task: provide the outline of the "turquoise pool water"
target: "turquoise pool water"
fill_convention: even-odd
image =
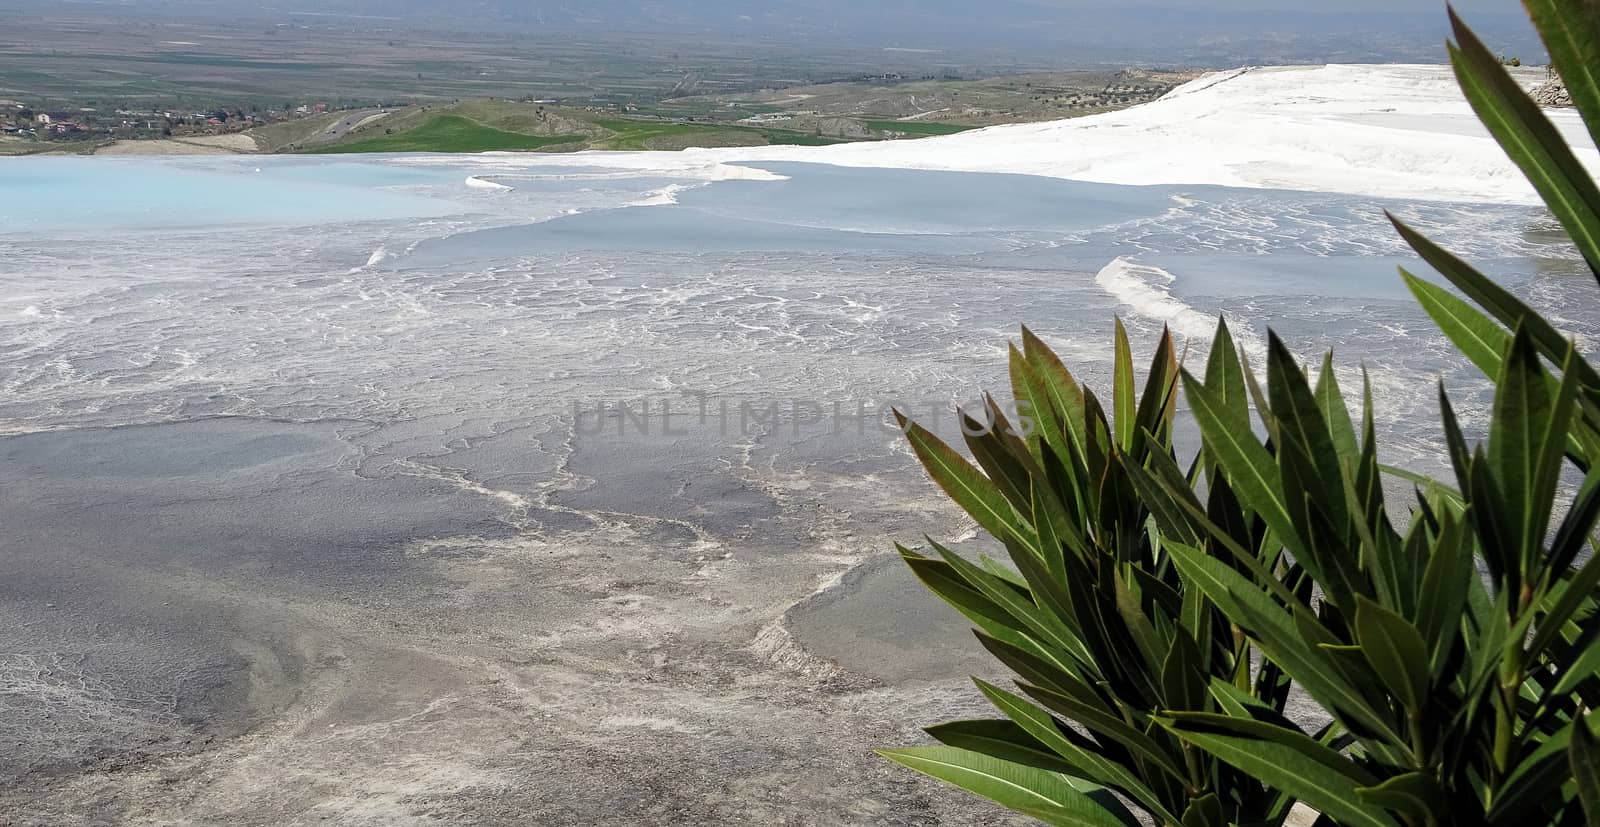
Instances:
[[[468,211],[468,207],[443,197],[414,191],[461,181],[461,176],[442,171],[356,163],[298,163],[249,158],[218,160],[36,157],[6,159],[0,163],[0,233],[156,228],[196,228],[236,225],[304,226],[334,222],[375,221],[452,214]]]

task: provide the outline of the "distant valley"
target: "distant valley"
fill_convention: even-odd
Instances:
[[[639,103],[490,98],[450,102],[334,108],[325,103],[272,105],[199,112],[127,108],[135,103],[44,113],[54,122],[40,125],[38,113],[17,101],[0,112],[0,123],[11,135],[0,141],[0,153],[154,154],[434,152],[628,150],[676,150],[691,147],[806,145],[929,137],[1000,124],[1061,119],[1109,111],[1154,100],[1197,73],[1124,70],[1011,75],[975,81],[889,77],[811,85],[793,85],[747,91],[690,94],[658,99],[644,95]]]

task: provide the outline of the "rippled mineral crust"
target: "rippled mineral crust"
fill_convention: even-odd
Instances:
[[[849,516],[797,492],[698,464],[695,452],[581,439],[549,461],[559,472],[612,484],[525,498],[435,472],[391,473],[364,466],[344,423],[294,424],[233,418],[37,434],[0,441],[7,497],[0,520],[8,529],[4,632],[0,633],[6,819],[25,825],[185,818],[204,823],[649,823],[923,823],[934,817],[1009,824],[956,795],[906,777],[869,755],[869,748],[913,740],[912,722],[976,709],[946,658],[966,645],[958,628],[919,596],[909,617],[929,631],[896,628],[886,645],[921,640],[946,651],[906,651],[922,679],[891,685],[893,663],[854,675],[797,644],[785,606],[820,586],[819,575],[854,558],[850,524],[875,522],[895,506],[864,486],[848,495],[858,509]],[[497,456],[522,469],[505,454],[527,449],[524,434],[465,445],[455,462]],[[805,630],[853,622],[799,602]]]

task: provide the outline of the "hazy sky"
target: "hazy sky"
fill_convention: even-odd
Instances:
[[[1117,16],[1133,9],[1166,9],[1190,12],[1291,11],[1329,14],[1356,13],[1437,13],[1442,19],[1446,10],[1443,0],[1200,0],[1145,0],[1141,2],[1121,3],[1098,0],[856,0],[432,0],[426,4],[443,13],[454,11],[466,12],[517,7],[536,13],[580,13],[597,9],[608,16],[616,13],[645,15],[664,9],[676,13],[718,15],[732,12],[759,15],[830,11],[903,13],[928,5],[946,14],[962,9],[972,17],[1027,15],[1050,16],[1067,10],[1075,15]],[[318,0],[314,2],[257,2],[253,0],[119,0],[108,5],[157,8],[161,7],[220,8],[265,11],[312,4],[334,11],[349,7],[374,8],[391,4],[385,0]],[[1515,0],[1455,0],[1455,6],[1465,13],[1522,14],[1521,4]],[[33,5],[58,5],[61,0],[34,0]],[[399,0],[397,6],[421,5],[417,0]],[[77,5],[98,5],[92,0]]]
[[[354,9],[369,13],[391,8],[403,13],[429,9],[440,15],[492,13],[511,16],[594,17],[617,19],[671,16],[692,18],[826,16],[861,18],[893,15],[912,25],[919,12],[931,11],[935,16],[985,19],[998,23],[1062,19],[1099,20],[1124,19],[1142,9],[1160,9],[1191,14],[1257,12],[1412,16],[1432,14],[1443,21],[1446,4],[1441,0],[1136,0],[1132,2],[1107,2],[1103,0],[277,0],[266,3],[250,0],[88,0],[70,4],[79,8],[97,6],[130,8],[248,11],[264,14],[290,9],[315,7],[334,14]],[[1522,6],[1517,0],[1455,0],[1455,6],[1466,15],[1522,16]],[[12,0],[23,5],[66,7],[60,0]],[[0,8],[11,4],[0,0]]]
[[[1169,0],[1165,2],[1142,3],[1137,5],[1177,8],[1245,10],[1254,9],[1289,9],[1319,11],[1434,11],[1444,15],[1445,4],[1439,0],[1337,0],[1335,7],[1326,0],[1188,0]],[[1455,4],[1458,10],[1506,11],[1520,12],[1520,4],[1505,0],[1458,0]],[[1039,0],[1039,5],[1048,5],[1079,8],[1103,8],[1103,4],[1078,0]]]
[[[1288,10],[1330,13],[1349,12],[1436,12],[1443,18],[1446,6],[1442,0],[1225,0],[1153,0],[1149,2],[1125,4],[1130,6],[1153,7],[1199,11],[1213,10],[1224,11]],[[1456,0],[1455,7],[1463,13],[1477,12],[1521,14],[1521,4],[1511,0]],[[1090,0],[1023,0],[1024,4],[1047,8],[1063,8],[1089,13],[1107,9],[1107,3]],[[863,5],[873,5],[882,0],[861,0]]]
[[[910,47],[960,53],[1013,54],[1053,62],[1121,60],[1192,65],[1232,65],[1275,62],[1442,62],[1447,19],[1443,0],[1135,0],[1131,3],[1100,0],[273,0],[269,3],[233,0],[0,0],[0,8],[18,4],[38,9],[101,8],[128,12],[236,18],[292,16],[296,19],[409,20],[428,27],[475,28],[507,34],[644,32],[696,36],[784,38],[794,42],[846,42],[869,47]],[[1456,0],[1456,6],[1496,49],[1535,61],[1543,55],[1517,0]]]

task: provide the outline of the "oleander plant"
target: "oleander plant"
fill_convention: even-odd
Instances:
[[[1593,537],[1600,514],[1600,374],[1557,327],[1467,263],[1396,220],[1400,235],[1454,290],[1402,271],[1402,278],[1444,334],[1495,385],[1487,439],[1476,445],[1465,437],[1442,384],[1440,426],[1454,476],[1435,480],[1379,465],[1370,386],[1362,387],[1355,417],[1327,355],[1314,376],[1270,333],[1262,380],[1221,323],[1200,376],[1180,364],[1170,337],[1162,336],[1143,385],[1137,387],[1128,337],[1118,324],[1109,409],[1028,329],[1010,356],[1014,422],[995,399],[961,417],[969,459],[915,423],[903,422],[910,445],[936,484],[1006,550],[1005,560],[969,559],[935,542],[900,552],[922,583],[971,621],[983,646],[1016,675],[1014,688],[977,683],[1000,716],[931,727],[937,746],[882,750],[885,757],[1052,825],[1283,825],[1296,809],[1312,811],[1319,824],[1371,827],[1482,825],[1573,827],[1600,822],[1600,569]],[[1600,283],[1600,189],[1545,114],[1452,10],[1451,60],[1462,90],[1481,120],[1534,186]],[[1528,0],[1525,5],[1591,136],[1600,144],[1600,1]],[[1202,445],[1192,458],[1179,455],[1172,431],[1180,397],[1198,425]],[[1416,496],[1405,505],[1385,498],[1385,478],[1412,482]]]

